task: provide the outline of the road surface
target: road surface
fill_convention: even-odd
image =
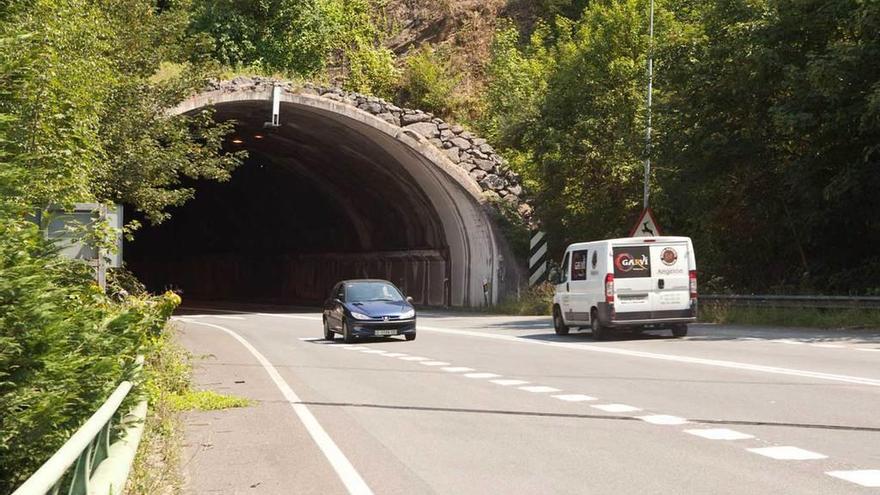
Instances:
[[[564,337],[554,335],[548,318],[482,316],[442,313],[420,313],[417,341],[386,339],[347,345],[322,341],[320,313],[218,312],[191,310],[176,317],[182,343],[199,357],[196,376],[199,386],[256,400],[249,408],[188,414],[184,465],[187,493],[547,494],[792,493],[803,494],[880,493],[880,334],[871,331],[819,332],[693,325],[687,339],[672,339],[661,333],[596,343],[587,331]]]

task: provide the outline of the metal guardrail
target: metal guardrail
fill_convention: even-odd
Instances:
[[[699,296],[700,301],[706,303],[721,303],[736,306],[804,308],[827,309],[845,309],[849,308],[868,309],[880,309],[880,297],[870,296],[827,296],[805,295],[721,295],[712,294]]]
[[[114,417],[134,385],[129,381],[123,381],[96,412],[71,436],[65,444],[15,491],[11,495],[57,495],[67,485],[67,495],[81,495],[121,493],[129,472],[143,430],[143,420],[146,415],[146,401],[142,401],[122,422],[131,425],[114,445],[109,445]],[[67,481],[72,466],[72,477]]]

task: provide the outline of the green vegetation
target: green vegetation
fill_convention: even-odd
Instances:
[[[552,303],[555,287],[547,282],[524,290],[518,298],[512,297],[504,301],[499,304],[488,308],[490,312],[499,314],[529,316],[544,316],[552,314]]]
[[[179,493],[182,486],[182,478],[179,470],[183,438],[181,412],[192,410],[215,410],[236,407],[245,407],[251,404],[249,400],[220,394],[210,391],[196,391],[192,389],[192,355],[174,340],[174,325],[168,325],[162,333],[152,337],[150,343],[151,350],[144,365],[145,389],[150,411],[147,417],[143,438],[137,454],[127,488],[127,493],[142,495],[158,493]]]
[[[210,52],[217,61],[229,67],[252,68],[259,70],[309,78],[329,77],[347,89],[388,96],[396,85],[397,77],[393,54],[381,44],[384,34],[377,21],[382,18],[382,4],[375,0],[194,0],[190,31],[195,33],[210,47]]]
[[[694,237],[704,289],[713,290],[788,292],[867,293],[877,290],[880,262],[875,246],[880,239],[880,205],[873,197],[880,183],[877,167],[880,157],[880,76],[878,72],[880,5],[870,2],[711,1],[666,0],[657,2],[652,204],[666,232]],[[488,69],[485,113],[477,123],[507,155],[535,194],[536,211],[557,254],[569,241],[624,236],[641,208],[644,141],[648,2],[644,0],[595,0],[574,14],[569,7],[577,2],[546,2],[546,12],[562,14],[545,23],[537,22],[530,37],[522,37],[514,26],[498,30]]]
[[[873,309],[820,309],[798,308],[764,308],[735,306],[720,304],[703,304],[700,308],[700,321],[722,324],[731,324],[798,327],[833,329],[850,329],[859,328],[876,329],[880,328],[880,311]]]
[[[0,492],[9,493],[64,443],[106,399],[122,380],[134,378],[136,355],[145,352],[151,336],[159,332],[179,299],[173,293],[157,298],[130,298],[122,303],[114,303],[93,283],[89,267],[56,257],[34,224],[19,220],[0,222],[0,331],[0,459]]]
[[[185,34],[189,13],[180,6],[159,6],[147,0],[41,0],[4,2],[0,14],[0,328],[0,478],[0,492],[11,492],[77,430],[122,380],[134,378],[135,356],[151,353],[151,338],[159,333],[179,300],[173,293],[154,298],[113,288],[106,293],[95,285],[89,266],[59,257],[29,216],[54,205],[93,201],[126,202],[155,222],[165,219],[169,207],[183,203],[194,192],[180,186],[181,177],[226,179],[242,157],[222,154],[221,143],[230,126],[213,124],[209,114],[169,117],[166,112],[203,83],[209,65],[199,60],[197,45]],[[103,238],[105,229],[79,234]],[[122,408],[138,398],[134,394]],[[172,61],[177,70],[167,70]]]

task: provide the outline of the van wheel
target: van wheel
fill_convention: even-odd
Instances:
[[[590,320],[592,335],[595,340],[605,340],[608,335],[608,331],[601,323],[599,319],[597,310],[593,309],[591,312],[591,320]]]
[[[553,310],[553,320],[555,332],[558,335],[568,335],[570,328],[565,325],[561,312],[560,308],[556,305]]]
[[[677,338],[683,337],[687,336],[688,332],[688,327],[685,323],[681,325],[677,325],[672,328],[672,335]]]

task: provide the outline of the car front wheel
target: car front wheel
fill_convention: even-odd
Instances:
[[[416,339],[416,334],[414,331],[413,333],[407,334],[404,335],[406,341],[412,341]]]
[[[324,336],[324,340],[333,341],[335,338],[335,334],[330,328],[329,323],[325,317],[323,324]]]

